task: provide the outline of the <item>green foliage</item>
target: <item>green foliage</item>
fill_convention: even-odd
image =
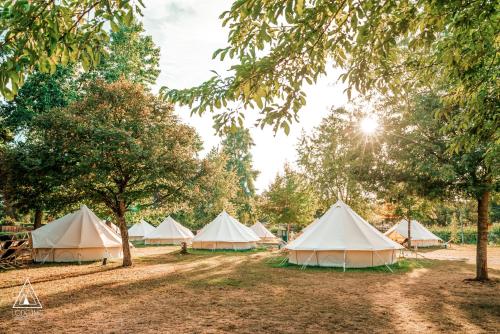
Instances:
[[[115,83],[107,84],[99,81],[86,88],[86,94],[81,101],[75,102],[63,109],[57,109],[37,117],[35,125],[40,131],[40,137],[55,154],[64,157],[64,171],[70,178],[70,182],[66,185],[80,191],[86,198],[105,205],[115,216],[120,217],[133,206],[137,204],[145,206],[158,205],[166,201],[180,201],[183,197],[183,189],[197,178],[199,171],[195,153],[201,148],[200,140],[193,129],[180,123],[172,111],[171,106],[160,101],[149,93],[145,92],[142,86],[120,80]]]
[[[428,228],[430,231],[445,241],[451,241],[458,244],[462,242],[462,229],[458,226],[456,231],[454,232],[452,226],[432,226]],[[474,226],[466,226],[463,228],[464,244],[477,244],[477,228]],[[488,240],[489,244],[494,245],[500,245],[500,224],[497,223],[492,225],[488,234]],[[453,233],[457,234],[455,240],[453,240]]]
[[[135,13],[139,13],[142,6],[141,0],[136,4],[127,1],[105,0],[96,1],[84,0],[50,1],[1,0],[0,6],[0,92],[6,99],[12,99],[23,84],[25,79],[25,75],[37,69],[44,73],[55,73],[58,64],[66,65],[71,62],[80,62],[85,70],[99,63],[103,48],[109,39],[108,33],[104,28],[105,23],[110,22],[113,29],[118,24],[131,25]]]
[[[377,159],[384,162],[380,175],[373,175],[373,185],[382,193],[387,190],[387,196],[392,197],[398,201],[418,201],[414,197],[439,198],[457,196],[470,196],[476,199],[486,190],[490,191],[497,187],[498,171],[493,170],[486,160],[487,143],[478,144],[473,151],[463,150],[457,153],[447,150],[453,140],[453,133],[442,131],[442,122],[433,116],[444,107],[440,98],[434,94],[430,93],[415,96],[411,99],[404,100],[399,102],[390,99],[378,107],[382,114],[384,134],[378,139],[385,148],[378,151]]]
[[[108,82],[112,82],[117,81],[122,76],[129,81],[135,83],[140,83],[146,85],[151,85],[155,83],[160,72],[159,66],[160,56],[160,49],[155,46],[151,36],[144,35],[144,29],[142,23],[134,22],[129,25],[119,25],[117,31],[111,32],[111,41],[106,45],[108,54],[102,57],[101,62],[97,65],[95,69],[83,75],[88,79],[94,80],[100,78]]]
[[[13,134],[18,134],[24,130],[29,130],[30,121],[35,115],[48,112],[57,107],[64,107],[76,99],[78,95],[77,90],[78,89],[75,78],[76,74],[73,65],[66,66],[57,66],[55,72],[51,74],[36,71],[30,75],[13,100],[3,102],[0,106],[0,127],[9,131]]]
[[[325,74],[329,65],[345,69],[341,77],[348,84],[347,95],[355,90],[364,94],[374,90],[386,95],[395,94],[404,97],[417,91],[431,87],[438,88],[440,100],[446,106],[439,113],[448,119],[446,126],[457,131],[448,148],[454,151],[463,148],[473,152],[475,146],[486,141],[499,143],[498,112],[499,88],[498,71],[500,58],[498,58],[500,17],[498,3],[494,1],[472,1],[465,4],[461,1],[401,1],[397,2],[365,1],[335,1],[319,0],[297,1],[267,0],[239,0],[233,2],[231,9],[220,16],[224,26],[229,28],[228,47],[216,51],[213,56],[222,60],[227,57],[239,60],[231,68],[231,75],[225,78],[216,75],[195,88],[179,90],[164,88],[162,92],[168,100],[190,106],[195,114],[222,108],[232,101],[241,102],[242,110],[256,107],[262,111],[261,126],[272,125],[275,130],[282,129],[288,133],[290,123],[297,119],[297,113],[306,102],[303,86],[317,82],[318,78]],[[493,158],[498,156],[498,144],[486,150],[486,161],[491,167]],[[449,113],[454,108],[460,108],[460,113]]]
[[[250,151],[254,143],[251,137],[249,130],[244,128],[236,128],[227,133],[222,141],[223,151],[227,158],[226,170],[236,173],[239,179],[239,187],[237,191],[237,195],[232,202],[236,208],[237,213],[239,220],[243,223],[250,222],[255,214],[253,201],[255,196],[255,190],[254,181],[259,173],[253,169],[252,162],[252,156]]]
[[[357,212],[364,216],[369,208],[366,187],[361,176],[367,173],[367,169],[373,169],[377,167],[374,149],[378,149],[378,143],[368,140],[359,132],[359,121],[362,116],[360,112],[349,112],[343,108],[333,109],[329,115],[323,119],[320,125],[316,127],[310,135],[303,134],[297,147],[298,157],[298,163],[311,185],[318,193],[322,210],[326,210],[339,199],[347,203]]]
[[[46,147],[44,142],[37,140],[36,134],[31,127],[32,119],[38,115],[48,113],[54,108],[66,106],[77,98],[77,88],[74,78],[75,72],[72,66],[63,67],[58,65],[54,74],[42,73],[37,71],[30,75],[13,100],[3,102],[0,106],[0,129],[11,134],[10,138],[5,138],[8,143],[0,152],[0,187],[4,202],[10,209],[10,215],[16,216],[15,211],[27,212],[32,209],[49,211],[53,213],[57,212],[79,198],[73,194],[69,196],[64,196],[66,191],[63,185],[65,178],[65,173],[60,169],[61,157],[57,156]]]
[[[235,209],[232,202],[235,200],[238,192],[238,177],[234,171],[227,171],[228,158],[223,152],[219,152],[213,148],[202,162],[203,175],[200,176],[194,185],[189,198],[187,208],[174,213],[173,216],[186,226],[194,230],[198,230],[211,221],[224,209],[231,214],[235,214]]]
[[[307,183],[302,175],[294,171],[287,165],[283,175],[277,175],[275,181],[270,186],[268,190],[262,195],[263,199],[262,205],[260,209],[264,215],[270,218],[271,223],[281,225],[289,225],[299,229],[312,222],[317,210],[317,200],[315,194]]]

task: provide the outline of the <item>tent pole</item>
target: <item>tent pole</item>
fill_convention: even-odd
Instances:
[[[381,261],[382,259],[382,261],[387,268],[391,271],[392,274],[393,272],[393,271],[381,257],[377,254],[377,256],[378,256]]]
[[[319,262],[317,252],[315,249],[316,262],[317,260],[317,266],[319,266]]]
[[[345,273],[346,267],[346,250],[344,250],[344,257],[343,270]]]

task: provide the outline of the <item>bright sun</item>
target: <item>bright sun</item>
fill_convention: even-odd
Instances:
[[[374,134],[378,127],[379,126],[378,121],[375,117],[371,116],[367,116],[362,119],[360,123],[360,127],[362,132],[367,135],[371,135]]]

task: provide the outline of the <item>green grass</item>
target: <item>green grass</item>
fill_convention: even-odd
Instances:
[[[180,245],[172,244],[145,244],[144,241],[140,240],[135,240],[130,242],[135,246],[133,247],[140,248],[154,247],[171,246],[178,246],[179,248],[181,247]]]
[[[188,254],[199,255],[208,255],[219,254],[232,255],[244,253],[257,253],[267,251],[267,248],[263,247],[259,247],[254,249],[242,250],[220,249],[210,250],[200,249],[196,249],[188,248]]]
[[[402,273],[410,272],[415,269],[431,267],[435,261],[424,259],[402,259],[395,263],[387,266],[383,265],[374,267],[360,268],[346,268],[345,272],[372,272],[391,273]],[[344,268],[340,267],[305,266],[289,263],[287,257],[279,256],[266,261],[266,264],[273,268],[285,268],[293,270],[321,271],[328,272],[344,272]]]

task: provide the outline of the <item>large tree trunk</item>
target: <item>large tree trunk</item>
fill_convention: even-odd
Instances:
[[[38,209],[36,209],[35,213],[34,222],[34,226],[33,228],[34,230],[39,228],[42,226],[43,212],[42,210]]]
[[[123,260],[123,266],[125,267],[132,266],[132,261],[130,248],[129,241],[128,231],[126,226],[125,217],[125,204],[120,200],[119,207],[120,205],[118,212],[116,213],[118,225],[120,229],[121,239],[122,237]]]
[[[490,192],[485,190],[477,200],[478,204],[477,212],[478,212],[477,240],[476,272],[476,280],[483,281],[488,280],[487,255],[488,233],[489,208]]]

